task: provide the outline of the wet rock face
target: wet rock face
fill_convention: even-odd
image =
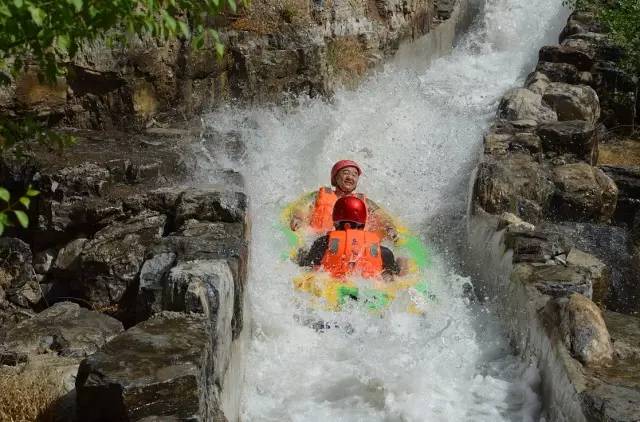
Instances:
[[[82,308],[78,304],[67,302],[59,302],[30,319],[21,322],[7,333],[5,342],[0,345],[0,363],[14,365],[19,362],[23,362],[30,356],[49,353],[54,353],[60,356],[74,358],[83,358],[94,353],[102,346],[118,334],[123,331],[123,326],[119,321],[104,314]]]
[[[592,301],[579,294],[573,294],[567,299],[558,301],[561,322],[560,327],[561,334],[567,347],[576,358],[585,365],[602,365],[610,362],[613,357],[613,349],[609,334],[600,310]]]
[[[208,374],[213,365],[211,344],[208,340],[207,323],[203,316],[168,313],[162,313],[124,332],[81,363],[76,381],[78,412],[78,419],[89,422],[100,421],[141,420],[145,418],[161,417],[176,420],[225,420],[220,408],[214,385],[209,381]]]
[[[557,167],[552,171],[552,176],[557,189],[553,201],[553,211],[556,216],[569,220],[579,220],[589,219],[606,222],[610,220],[615,210],[617,200],[618,190],[614,182],[600,170],[585,163],[576,163]]]

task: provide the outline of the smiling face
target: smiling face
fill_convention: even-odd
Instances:
[[[351,193],[356,189],[359,177],[359,173],[355,167],[345,167],[339,171],[336,175],[335,180],[337,188],[344,193]]]

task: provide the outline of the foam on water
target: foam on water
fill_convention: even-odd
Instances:
[[[451,54],[422,67],[395,61],[356,90],[338,92],[333,101],[305,100],[293,110],[270,108],[222,110],[204,118],[208,125],[220,131],[237,131],[247,146],[247,156],[239,163],[227,163],[221,154],[200,157],[201,174],[207,179],[208,169],[222,165],[233,166],[244,174],[249,195],[252,229],[249,292],[253,334],[247,364],[248,369],[243,402],[243,421],[531,421],[540,419],[537,371],[511,353],[497,320],[486,307],[469,306],[461,294],[465,278],[455,273],[454,265],[446,255],[435,255],[427,275],[438,299],[421,318],[393,310],[383,318],[352,310],[336,313],[305,311],[290,281],[301,270],[292,263],[279,258],[287,242],[275,227],[281,208],[302,193],[327,184],[330,165],[340,158],[355,158],[365,169],[358,188],[425,237],[433,232],[433,222],[439,218],[464,215],[467,182],[481,146],[482,133],[496,109],[498,99],[505,90],[520,83],[536,59],[537,49],[546,42],[553,42],[566,15],[560,0],[486,0],[474,27]],[[317,332],[302,323],[309,318],[322,319],[339,326]],[[455,232],[457,219],[445,218],[450,224],[437,227],[439,238]],[[413,55],[424,54],[416,48]]]

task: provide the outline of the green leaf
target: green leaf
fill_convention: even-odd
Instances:
[[[75,11],[79,13],[82,9],[83,5],[83,0],[67,0],[75,7]]]
[[[34,189],[30,186],[29,186],[26,193],[26,196],[31,197],[37,196],[40,192],[40,191]]]
[[[19,9],[23,7],[24,3],[24,1],[22,0],[14,0],[13,3],[15,7]]]
[[[30,204],[30,199],[27,197],[21,197],[20,196],[19,201],[27,210],[29,208]]]
[[[18,221],[23,228],[27,228],[29,223],[28,215],[24,212],[19,210],[14,210],[13,212],[15,215]]]
[[[225,49],[224,45],[222,43],[216,42],[215,46],[216,52],[218,57],[223,57]]]
[[[237,8],[235,0],[227,0],[228,3],[233,13],[235,13]]]
[[[178,24],[183,36],[185,37],[189,37],[190,33],[190,31],[188,25],[183,21],[178,21]]]
[[[68,35],[64,34],[63,35],[59,35],[56,40],[56,42],[58,49],[66,52],[68,50],[71,43],[70,38]]]
[[[31,15],[31,17],[35,24],[39,26],[42,26],[45,18],[46,17],[46,13],[41,9],[37,7],[33,6],[29,6],[28,9]]]
[[[0,199],[6,202],[9,202],[10,200],[10,192],[6,189],[2,187],[0,187]]]

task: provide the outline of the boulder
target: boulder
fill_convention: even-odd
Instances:
[[[567,297],[575,293],[579,293],[584,296],[590,298],[592,297],[592,286],[589,272],[583,268],[571,265],[543,264],[539,265],[531,266],[528,283],[534,286],[542,293],[555,298],[562,297]]]
[[[560,166],[553,169],[552,177],[556,187],[556,192],[553,199],[552,210],[556,217],[571,220],[578,220],[609,221],[615,212],[618,190],[614,182],[602,171],[585,163],[577,163]]]
[[[50,270],[57,253],[54,249],[48,249],[47,250],[41,251],[35,254],[33,261],[33,266],[36,273],[42,275],[46,274]]]
[[[164,302],[164,293],[166,286],[166,277],[169,271],[176,261],[176,255],[173,253],[160,253],[146,260],[142,266],[139,278],[139,291],[136,300],[136,321],[142,321],[147,319],[152,315],[158,313],[165,309]]]
[[[50,187],[48,190],[59,198],[61,194],[65,197],[75,195],[85,196],[100,195],[104,192],[111,182],[111,176],[108,169],[94,163],[85,162],[76,166],[62,168],[50,176],[45,176],[43,182]]]
[[[53,267],[54,271],[72,271],[77,269],[79,262],[78,258],[79,258],[85,245],[88,241],[88,239],[80,238],[72,241],[59,250],[54,262]]]
[[[592,298],[593,301],[600,306],[603,306],[609,293],[609,287],[611,283],[611,273],[606,264],[594,256],[576,248],[572,248],[567,257],[567,264],[583,268],[588,271],[591,281],[593,289]]]
[[[505,247],[513,251],[513,263],[529,262],[527,263],[553,263],[555,259],[566,259],[567,254],[570,250],[570,246],[562,236],[554,233],[546,233],[520,224],[509,227],[505,235]]]
[[[547,88],[541,100],[552,109],[557,115],[557,120],[561,121],[574,120],[583,120],[594,126],[600,116],[600,107],[598,95],[591,87],[583,85],[572,85],[560,82],[552,82]]]
[[[560,82],[572,84],[577,82],[579,78],[579,70],[573,65],[566,63],[538,62],[536,68],[536,72],[543,74],[548,78],[550,82]],[[539,93],[544,96],[544,91]]]
[[[41,301],[42,295],[32,263],[32,253],[30,247],[24,242],[15,238],[0,238],[0,262],[2,262],[0,269],[0,288],[5,294],[7,299],[16,305],[26,308],[33,307]]]
[[[616,214],[616,220],[629,224],[632,224],[634,217],[640,210],[640,167],[628,166],[619,166],[607,165],[599,167],[604,173],[614,181],[619,190]]]
[[[541,140],[537,135],[530,133],[502,134],[491,132],[484,136],[484,149],[486,154],[503,155],[513,152],[528,152],[532,154],[538,154],[541,150]]]
[[[563,341],[574,357],[587,366],[602,365],[610,362],[613,357],[613,348],[609,334],[600,309],[588,298],[580,294],[573,294],[557,301],[560,314],[560,331]]]
[[[95,306],[111,306],[117,304],[123,297],[128,288],[132,286],[136,280],[147,250],[152,244],[159,240],[164,232],[166,221],[166,216],[148,210],[124,222],[111,225],[96,233],[95,237],[86,243],[80,256],[80,268],[82,280],[76,288],[79,295]]]
[[[559,38],[560,42],[569,36],[577,34],[592,33],[597,33],[602,32],[603,29],[601,25],[597,20],[592,12],[579,11],[575,11],[568,19],[566,24]]]
[[[214,222],[225,222],[230,223],[245,222],[247,207],[247,199],[245,194],[241,192],[237,192],[213,190],[190,189],[181,194],[177,201],[175,214],[176,226],[180,226],[185,221],[189,219],[204,220]]]
[[[544,168],[528,154],[515,153],[503,158],[493,158],[486,156],[483,162],[479,164],[474,187],[474,199],[488,212],[496,214],[504,212],[510,212],[519,215],[519,205],[522,200],[530,200],[545,208],[554,192],[554,187]],[[529,221],[536,221],[532,216],[522,216]]]
[[[552,122],[540,124],[536,132],[542,141],[542,146],[545,152],[553,152],[559,154],[574,154],[585,161],[590,162],[597,146],[595,142],[594,131],[594,126],[585,121],[579,120]]]
[[[115,338],[96,353],[90,356],[81,363],[76,381],[78,419],[87,422],[149,420],[226,420],[220,407],[219,386],[215,384],[212,371],[217,365],[212,347],[212,343],[208,341],[207,328],[208,323],[204,315],[190,315],[170,313],[161,313],[133,327]]]
[[[533,92],[542,96],[544,92],[551,82],[550,78],[543,72],[536,71],[529,74],[527,78],[525,83],[525,87]]]
[[[14,364],[25,361],[32,355],[51,353],[66,357],[83,358],[94,353],[102,346],[123,330],[122,324],[115,319],[100,313],[82,308],[77,304],[69,302],[59,302],[30,319],[21,322],[7,333],[5,342],[0,347],[0,362],[7,364]]]
[[[516,88],[509,91],[503,96],[498,109],[498,118],[516,121],[521,120],[533,120],[537,122],[552,121],[558,120],[557,113],[542,102],[542,96],[524,88]]]
[[[574,67],[579,71],[589,71],[594,64],[595,52],[587,48],[586,42],[581,42],[575,41],[572,43],[563,43],[563,45],[543,46],[539,52],[539,61],[564,64],[568,64]]]

